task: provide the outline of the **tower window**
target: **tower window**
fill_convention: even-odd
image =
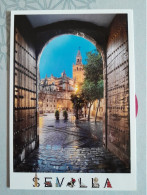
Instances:
[[[77,69],[78,71],[78,66]]]

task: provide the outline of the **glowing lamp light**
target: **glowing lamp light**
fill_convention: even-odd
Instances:
[[[75,92],[79,91],[78,90],[78,86],[76,84],[75,88]]]

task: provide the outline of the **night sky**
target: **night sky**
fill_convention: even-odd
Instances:
[[[46,74],[47,74],[48,78],[52,74],[57,77],[60,77],[62,72],[65,70],[66,73],[68,77],[72,78],[72,68],[73,62],[75,65],[76,60],[76,56],[79,48],[80,46],[80,49],[82,57],[82,63],[85,64],[86,64],[86,60],[85,62],[86,56],[86,52],[93,51],[97,48],[89,41],[81,37],[80,37],[73,35],[62,35],[60,36],[59,36],[50,41],[43,50],[42,54],[40,58],[39,68],[40,74],[40,79],[45,78]]]

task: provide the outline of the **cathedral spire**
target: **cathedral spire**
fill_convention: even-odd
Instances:
[[[79,47],[77,55],[77,57],[81,57],[80,47]]]

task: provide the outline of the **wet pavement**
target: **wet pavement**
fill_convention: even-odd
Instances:
[[[114,155],[105,149],[102,145],[102,120],[96,123],[92,120],[89,122],[85,120],[75,121],[74,116],[70,115],[68,120],[66,122],[61,116],[59,121],[55,121],[54,113],[50,113],[39,117],[39,124],[38,128],[39,134],[39,148],[35,150],[20,164],[19,164],[15,170],[17,172],[59,172],[61,173],[66,172],[77,173],[75,172],[94,173],[125,173],[130,172],[121,161]]]

